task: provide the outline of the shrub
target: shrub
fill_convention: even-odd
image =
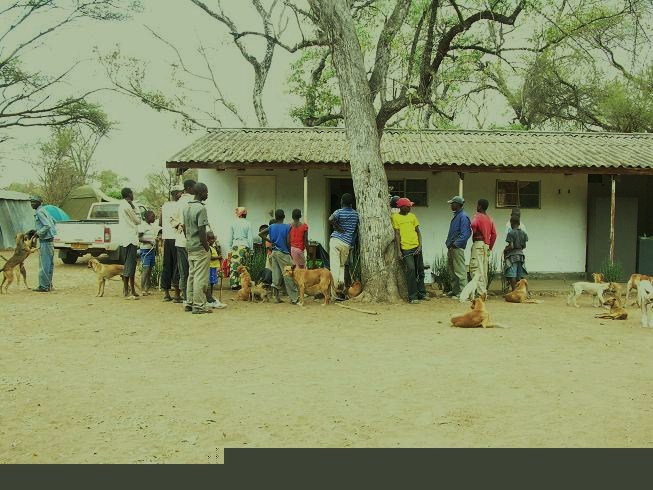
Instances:
[[[443,254],[444,255],[436,256],[436,257],[431,268],[434,280],[439,286],[443,292],[448,292],[452,290],[451,282],[451,278],[448,271],[447,260],[447,256]]]
[[[498,273],[502,278],[503,276],[501,268],[501,262],[496,254],[491,254],[489,258],[488,264],[487,285],[486,285],[488,290],[490,289],[490,285]]]
[[[258,281],[262,271],[265,267],[266,262],[267,258],[267,254],[263,251],[257,251],[252,252],[248,253],[243,257],[241,262],[247,269],[253,281]]]
[[[605,258],[601,265],[600,271],[604,276],[606,282],[621,282],[624,277],[623,268],[620,262],[618,261],[611,262],[609,258]]]

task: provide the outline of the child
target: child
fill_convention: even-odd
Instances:
[[[210,231],[207,234],[207,239],[211,256],[210,260],[209,277],[209,289],[207,292],[207,302],[211,307],[221,309],[226,307],[227,305],[222,303],[213,297],[214,286],[218,283],[218,274],[221,273],[221,269],[222,259],[220,255],[219,247],[215,245],[216,239],[214,233]]]
[[[261,282],[267,286],[270,286],[272,283],[272,270],[271,261],[272,245],[268,240],[263,241],[265,247],[266,259],[265,267],[261,272],[259,277],[256,282],[260,283]],[[259,227],[259,234],[265,230],[267,230],[269,226],[264,224]]]
[[[290,233],[291,255],[293,261],[298,268],[303,269],[305,268],[305,259],[304,254],[308,247],[308,224],[299,222],[302,216],[301,210],[295,208],[292,213],[292,217],[293,221],[291,225]]]
[[[149,210],[144,213],[145,223],[140,224],[138,236],[140,244],[140,256],[142,265],[141,282],[140,286],[142,295],[145,296],[149,295],[152,268],[155,266],[156,252],[156,238],[159,232],[159,227],[154,224],[156,217],[153,211]]]
[[[505,276],[510,282],[512,291],[514,291],[517,283],[527,272],[524,267],[525,257],[523,250],[525,249],[528,238],[527,234],[520,227],[520,220],[518,216],[513,215],[510,220],[511,229],[508,233],[506,240],[507,244],[504,250],[504,254],[505,266],[504,265]]]

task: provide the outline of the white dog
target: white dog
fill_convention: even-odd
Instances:
[[[466,286],[461,291],[459,299],[461,303],[473,300],[477,291],[480,278],[480,273],[478,270],[474,275],[470,282],[468,282]]]
[[[637,287],[638,294],[637,295],[638,301],[642,312],[641,323],[643,327],[653,327],[653,319],[650,318],[650,311],[653,307],[653,284],[648,280],[641,280]]]
[[[575,307],[579,307],[576,301],[579,296],[584,292],[587,292],[595,296],[595,307],[601,307],[604,302],[603,294],[608,290],[614,292],[615,288],[614,283],[602,283],[584,282],[582,281],[571,284],[572,290],[567,299],[567,305],[573,304]]]

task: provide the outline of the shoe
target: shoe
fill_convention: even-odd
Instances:
[[[139,296],[131,295],[123,297],[126,300],[138,300],[139,298]]]
[[[206,314],[214,312],[210,309],[204,308],[192,308],[192,314]]]
[[[50,292],[49,289],[45,288],[38,287],[33,289],[32,290],[32,291],[37,292]]]
[[[431,298],[428,296],[421,296],[423,297],[419,297],[417,298],[421,301],[431,301]]]
[[[185,312],[189,312],[193,311],[193,310],[192,306],[188,305],[186,305],[184,306],[184,310]]]
[[[208,304],[208,306],[209,306],[216,309],[223,309],[227,307],[228,305],[222,303],[217,300],[212,301],[214,302]]]
[[[453,300],[458,300],[460,299],[458,295],[454,295],[449,298]]]
[[[453,291],[449,291],[446,295],[446,297],[452,298],[451,297],[455,296],[455,293]]]
[[[164,296],[163,301],[164,302],[172,302],[173,300],[173,298],[169,296]]]
[[[172,302],[178,304],[183,303],[183,299],[179,297],[174,297],[176,298],[172,299]]]
[[[420,300],[414,299],[415,300],[411,300],[410,299],[409,304],[420,304],[421,302]]]

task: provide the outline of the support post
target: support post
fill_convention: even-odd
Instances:
[[[616,208],[616,180],[615,175],[611,175],[611,206],[610,229],[610,260],[611,264],[614,264],[615,258],[615,230]]]
[[[465,197],[463,196],[464,190],[464,173],[460,172],[458,172],[459,180],[459,186],[458,195],[462,197]]]
[[[304,169],[303,172],[303,209],[304,223],[308,223],[308,217],[307,213],[308,205],[308,169]]]

